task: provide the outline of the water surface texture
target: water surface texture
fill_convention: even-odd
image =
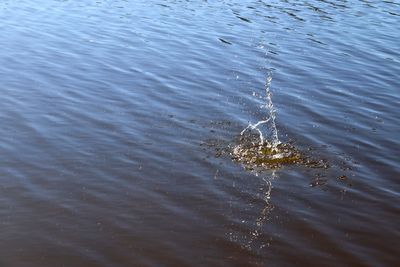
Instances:
[[[400,94],[400,5],[398,1],[295,0],[193,1],[162,0],[112,1],[107,0],[59,1],[2,0],[0,7],[0,266],[341,266],[394,266],[399,263],[400,165],[400,118],[399,114]],[[268,114],[265,86],[269,76],[279,140],[321,164],[284,164],[259,171],[232,159],[230,152],[240,141],[240,134],[247,125],[264,119]]]

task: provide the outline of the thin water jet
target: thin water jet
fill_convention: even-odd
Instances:
[[[276,117],[276,110],[274,107],[272,100],[272,94],[270,88],[272,80],[272,71],[269,71],[266,80],[265,87],[266,95],[265,97],[266,103],[260,107],[268,109],[268,117],[261,120],[254,124],[250,123],[247,127],[243,129],[240,135],[244,136],[246,132],[251,131],[257,131],[259,135],[259,142],[260,146],[265,145],[266,141],[263,131],[260,127],[264,125],[268,126],[268,123],[270,123],[268,128],[271,130],[271,140],[269,144],[274,148],[281,143],[278,136],[278,132],[275,121]]]

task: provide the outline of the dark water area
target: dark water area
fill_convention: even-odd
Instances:
[[[319,0],[253,1],[112,1],[4,0],[0,5],[0,266],[396,266],[399,261],[400,235],[399,220],[400,208],[400,114],[400,1]],[[257,172],[232,159],[226,148],[236,147],[239,134],[247,125],[264,119],[268,111],[265,107],[265,84],[269,73],[279,139],[327,166],[322,168],[304,164],[287,164]]]

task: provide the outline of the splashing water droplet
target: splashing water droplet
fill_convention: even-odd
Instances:
[[[260,139],[259,143],[260,147],[267,145],[270,145],[273,150],[276,150],[277,146],[281,143],[278,136],[278,132],[275,121],[276,117],[276,111],[273,104],[272,99],[272,93],[270,89],[272,80],[272,71],[269,71],[266,80],[265,88],[266,92],[265,98],[266,102],[262,107],[268,110],[267,116],[265,119],[261,120],[254,124],[250,123],[241,133],[242,137],[247,131],[256,131],[259,135],[259,139]],[[269,124],[271,131],[271,135],[266,137],[272,140],[268,141],[265,138],[265,134],[261,126]]]

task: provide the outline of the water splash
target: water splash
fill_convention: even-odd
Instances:
[[[247,169],[255,169],[255,167],[261,167],[271,169],[277,168],[284,164],[293,164],[298,163],[301,158],[301,154],[293,146],[283,143],[279,140],[278,131],[276,125],[276,110],[273,104],[272,99],[271,85],[272,79],[272,71],[270,69],[266,79],[265,88],[265,103],[260,107],[267,110],[266,115],[264,119],[254,124],[250,123],[247,127],[242,130],[238,144],[234,148],[231,154],[233,159],[244,164]],[[253,140],[256,138],[254,133],[258,133],[258,142]]]
[[[275,151],[277,147],[281,143],[278,136],[278,132],[275,121],[276,117],[276,110],[274,107],[272,100],[272,93],[270,89],[272,80],[272,71],[268,71],[268,74],[266,79],[265,88],[266,93],[265,96],[266,103],[260,107],[268,110],[266,118],[254,124],[250,123],[247,127],[242,130],[241,136],[244,136],[247,131],[254,131],[258,132],[259,136],[259,142],[260,148],[264,146],[270,146]],[[268,139],[265,138],[265,132],[261,127],[265,125],[271,130],[271,135],[270,133]]]
[[[327,168],[326,162],[321,160],[313,160],[289,143],[282,143],[279,139],[278,131],[276,125],[276,110],[273,104],[272,99],[271,85],[272,79],[272,71],[269,69],[265,85],[265,103],[260,107],[266,110],[266,114],[264,119],[253,124],[251,123],[241,131],[240,136],[230,153],[232,159],[242,164],[245,168],[256,172],[268,169],[276,169],[286,165],[296,164],[314,168]]]

